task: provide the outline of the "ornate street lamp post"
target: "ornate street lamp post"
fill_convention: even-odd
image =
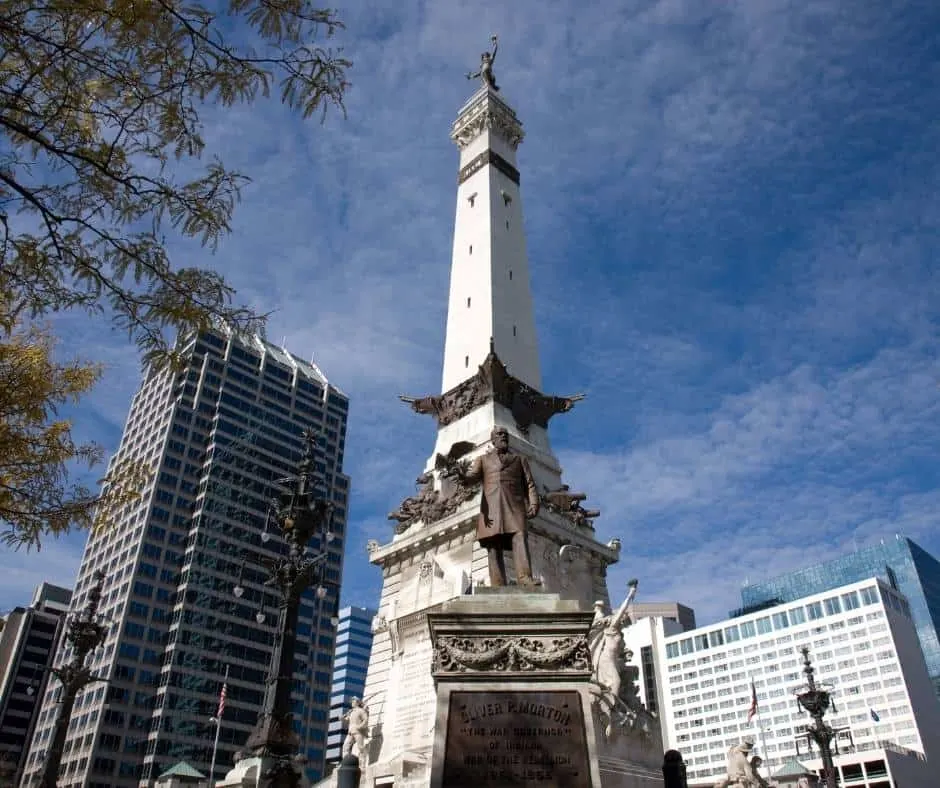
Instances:
[[[84,609],[69,620],[64,638],[72,647],[72,657],[68,664],[52,670],[53,675],[62,682],[60,709],[52,737],[52,742],[47,754],[39,784],[40,788],[56,788],[58,775],[69,723],[77,695],[87,684],[106,680],[94,676],[85,665],[88,655],[102,644],[107,636],[108,628],[101,620],[98,610],[101,601],[104,573],[96,570],[94,577],[96,581],[89,593],[88,601]]]
[[[293,729],[291,694],[300,602],[303,592],[313,584],[318,584],[317,594],[320,599],[326,596],[324,564],[327,557],[327,545],[334,538],[330,528],[333,507],[327,496],[327,487],[315,464],[316,434],[308,431],[304,435],[305,445],[297,476],[284,480],[290,485],[274,502],[275,521],[288,547],[286,556],[264,561],[269,577],[265,584],[276,587],[280,594],[280,609],[274,649],[272,653],[263,708],[258,720],[245,745],[246,754],[260,758],[258,788],[295,788],[300,782],[301,761],[297,753],[299,741]],[[308,542],[319,536],[318,549],[307,550]],[[237,597],[245,590],[239,586],[234,589]]]
[[[816,743],[820,750],[824,772],[824,783],[827,788],[837,788],[836,776],[831,747],[831,743],[837,732],[825,722],[824,716],[832,704],[830,691],[817,685],[809,655],[809,647],[804,645],[801,649],[803,656],[803,671],[806,676],[806,686],[797,693],[797,700],[800,706],[811,715],[814,724],[806,726],[807,735]]]

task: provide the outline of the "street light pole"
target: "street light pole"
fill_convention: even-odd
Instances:
[[[297,475],[286,480],[290,486],[274,501],[274,519],[289,548],[285,557],[264,560],[269,577],[265,584],[276,587],[280,594],[280,606],[275,643],[270,662],[263,710],[245,745],[246,752],[260,759],[258,785],[267,788],[296,788],[300,781],[301,764],[298,757],[299,740],[293,729],[291,694],[300,603],[303,592],[315,583],[321,584],[317,595],[324,595],[324,564],[327,557],[327,544],[334,538],[329,529],[333,510],[322,475],[315,469],[316,434],[309,430],[304,435],[305,444]],[[307,544],[316,536],[320,537],[318,550],[308,553]]]
[[[107,635],[108,627],[102,623],[98,614],[105,574],[99,570],[94,573],[95,583],[90,590],[88,601],[82,612],[69,620],[64,638],[72,646],[73,654],[68,664],[52,670],[53,675],[62,682],[61,706],[39,784],[40,788],[56,788],[69,723],[77,695],[87,684],[106,680],[93,676],[85,664],[88,655],[103,643]]]
[[[806,687],[796,694],[800,706],[811,715],[814,724],[806,726],[807,733],[819,747],[823,764],[825,788],[837,788],[835,768],[830,744],[835,736],[835,730],[825,722],[824,715],[831,705],[830,691],[817,686],[814,676],[814,671],[809,656],[809,646],[802,646],[801,651],[803,656],[804,672],[807,682]]]

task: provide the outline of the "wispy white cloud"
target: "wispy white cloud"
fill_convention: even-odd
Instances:
[[[0,611],[5,612],[15,607],[28,605],[34,590],[44,581],[67,588],[73,587],[82,553],[82,545],[73,539],[64,538],[57,540],[49,540],[39,552],[0,553]]]
[[[375,602],[380,577],[365,561],[364,542],[392,534],[383,516],[408,493],[433,444],[433,426],[397,401],[397,393],[434,391],[439,387],[457,155],[447,136],[453,115],[474,87],[463,79],[494,31],[501,35],[496,75],[526,126],[520,161],[536,311],[547,387],[562,393],[587,390],[590,398],[552,424],[552,436],[571,481],[603,509],[599,533],[624,536],[623,568],[612,573],[612,585],[638,574],[645,595],[670,596],[692,603],[706,619],[736,606],[740,581],[801,563],[810,537],[824,556],[900,529],[940,551],[931,520],[936,501],[938,283],[934,255],[937,230],[937,57],[932,3],[916,0],[899,9],[888,4],[741,0],[720,5],[674,0],[595,3],[464,0],[444,3],[357,3],[340,10],[349,27],[342,40],[355,64],[347,118],[302,124],[274,103],[206,115],[206,141],[225,161],[254,177],[235,216],[235,231],[213,258],[192,245],[174,243],[177,261],[218,266],[236,285],[242,298],[272,315],[269,337],[316,361],[352,398],[347,457],[353,488],[346,596],[362,605]],[[91,353],[113,361],[105,380],[80,414],[79,429],[117,437],[137,374],[136,361],[109,327],[91,323],[74,335]]]

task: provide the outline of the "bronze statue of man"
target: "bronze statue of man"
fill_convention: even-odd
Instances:
[[[463,480],[470,483],[482,481],[483,494],[477,528],[477,538],[480,544],[487,549],[490,585],[503,586],[507,584],[504,550],[512,550],[517,584],[524,586],[539,585],[532,577],[527,534],[527,520],[536,516],[539,510],[539,495],[527,459],[509,451],[509,438],[507,428],[496,426],[491,433],[492,450],[474,460],[468,469],[458,471]]]

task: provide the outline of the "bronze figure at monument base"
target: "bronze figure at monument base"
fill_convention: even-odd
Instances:
[[[293,729],[292,714],[288,714],[281,718],[272,714],[265,714],[260,722],[252,731],[244,746],[244,750],[258,756],[269,754],[276,755],[289,754],[296,751],[299,740]]]

